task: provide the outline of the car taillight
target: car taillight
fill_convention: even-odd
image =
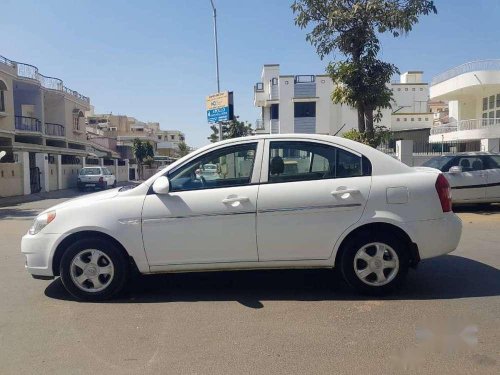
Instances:
[[[104,182],[103,181],[103,177],[100,177],[99,180],[100,183]]]
[[[452,211],[451,189],[449,184],[447,180],[443,174],[439,174],[435,184],[436,190],[438,194],[443,212],[448,212]]]

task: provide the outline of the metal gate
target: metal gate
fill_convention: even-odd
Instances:
[[[40,171],[38,167],[33,167],[35,168],[30,168],[30,183],[31,193],[37,193],[41,191],[40,176]]]

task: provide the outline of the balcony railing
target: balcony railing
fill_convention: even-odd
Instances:
[[[41,122],[40,120],[35,118],[29,117],[19,116],[15,116],[15,129],[23,131],[40,132],[42,131]]]
[[[464,120],[447,124],[436,126],[431,129],[431,135],[437,135],[452,132],[468,130],[483,129],[495,126],[500,126],[500,118],[490,118],[486,119],[474,119]]]
[[[500,70],[500,59],[490,59],[486,60],[482,60],[470,62],[460,65],[442,73],[434,77],[431,82],[431,85],[435,85],[437,84],[455,77],[459,75],[475,71],[483,71]]]
[[[265,129],[264,123],[263,119],[257,119],[255,123],[256,127],[256,130],[261,130]]]
[[[313,75],[296,75],[294,79],[294,83],[314,83],[315,81],[315,76]]]
[[[18,62],[10,60],[0,55],[0,62],[8,65],[17,69],[17,75],[20,77],[37,81],[39,82],[41,86],[47,89],[59,91],[69,94],[87,103],[90,103],[90,99],[87,97],[82,95],[76,91],[70,89],[64,85],[62,80],[58,78],[45,76],[39,72],[37,67],[32,65]]]
[[[65,135],[65,128],[64,126],[60,124],[50,123],[45,123],[45,134],[47,135],[64,137]]]

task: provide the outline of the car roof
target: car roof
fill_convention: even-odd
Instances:
[[[500,153],[488,152],[460,152],[456,153],[449,153],[441,155],[437,155],[434,157],[446,157],[465,156],[479,156],[484,155],[488,156],[489,155],[500,156]]]

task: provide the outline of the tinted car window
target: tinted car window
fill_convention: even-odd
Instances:
[[[352,153],[339,148],[318,143],[308,142],[284,141],[276,141],[270,143],[270,150],[268,182],[282,182],[314,180],[336,178],[351,177],[371,174],[371,168],[368,160]]]
[[[80,175],[99,175],[101,172],[100,168],[85,168],[80,171]]]
[[[254,162],[257,143],[247,144],[223,148],[204,155],[192,161],[169,174],[171,187],[171,191],[180,191],[222,187],[240,186],[250,183]]]
[[[484,168],[484,164],[481,156],[460,156],[453,160],[453,166],[458,166],[462,167],[462,171],[465,172],[470,172],[474,171],[483,170]]]
[[[440,157],[436,157],[432,158],[424,163],[423,162],[423,166],[438,169],[442,171],[447,171],[445,167],[454,157],[452,156],[438,156]]]
[[[492,169],[496,169],[500,168],[500,155],[490,155],[486,157],[487,163],[487,168]]]

